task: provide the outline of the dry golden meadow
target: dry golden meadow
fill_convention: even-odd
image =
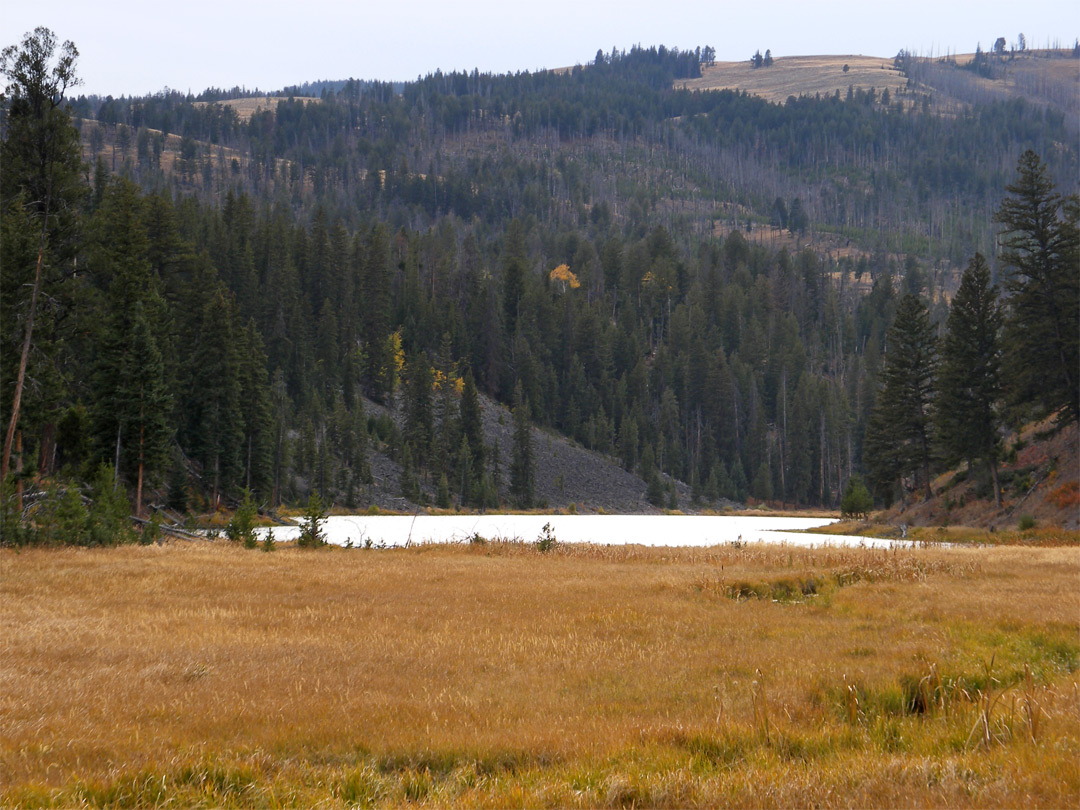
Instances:
[[[801,549],[757,546],[678,549],[563,547],[545,554],[528,545],[490,544],[389,550],[248,551],[221,543],[178,543],[158,547],[0,551],[0,767],[3,807],[384,806],[1076,807],[1080,802],[1080,552],[1078,548]]]

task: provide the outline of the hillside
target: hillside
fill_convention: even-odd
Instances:
[[[1051,420],[1029,425],[1007,443],[1005,457],[998,472],[1002,487],[1002,506],[995,508],[989,475],[981,469],[970,472],[966,465],[940,474],[932,484],[935,496],[927,501],[913,493],[911,499],[876,517],[879,521],[894,524],[906,523],[913,526],[967,526],[994,529],[1013,529],[1025,518],[1042,527],[1059,527],[1074,531],[1080,527],[1080,437],[1076,423],[1057,429]]]
[[[736,90],[782,104],[790,97],[823,97],[874,90],[878,97],[887,89],[894,105],[902,101],[910,108],[926,102],[930,110],[940,115],[954,115],[975,103],[1023,99],[1051,107],[1075,118],[1080,108],[1080,73],[1072,50],[1041,50],[995,55],[979,53],[956,54],[934,58],[911,56],[906,58],[851,55],[777,56],[770,67],[755,67],[747,60],[702,66],[701,77],[677,82],[676,86],[692,90]]]

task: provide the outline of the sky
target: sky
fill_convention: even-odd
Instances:
[[[661,45],[683,49],[712,45],[721,61],[740,61],[768,48],[775,57],[794,55],[861,54],[888,57],[903,48],[922,54],[973,52],[977,43],[987,50],[1000,35],[1012,44],[1022,31],[1030,47],[1071,46],[1080,33],[1080,5],[1073,0],[981,0],[974,2],[911,0],[904,2],[750,0],[682,0],[673,4],[651,0],[458,0],[381,0],[325,0],[240,2],[236,0],[188,0],[183,3],[148,3],[143,0],[51,0],[42,3],[8,2],[0,16],[0,45],[12,45],[37,26],[52,28],[59,40],[73,40],[80,53],[77,72],[84,82],[76,93],[119,96],[152,94],[166,88],[197,93],[209,87],[270,90],[323,79],[411,80],[439,69],[501,73],[570,66],[592,60],[598,49]]]

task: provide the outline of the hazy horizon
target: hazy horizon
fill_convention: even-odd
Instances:
[[[987,50],[1000,35],[1012,44],[1023,31],[1029,47],[1072,46],[1080,18],[1073,5],[1057,0],[942,4],[916,0],[899,11],[893,7],[871,8],[849,0],[821,5],[778,0],[767,7],[728,7],[720,3],[689,0],[672,9],[643,1],[574,3],[563,0],[520,5],[485,0],[453,6],[426,0],[366,7],[337,0],[313,0],[301,6],[270,0],[253,12],[251,6],[231,0],[194,0],[181,11],[123,0],[102,4],[57,0],[46,7],[12,6],[3,14],[2,46],[15,44],[31,29],[43,25],[80,49],[78,72],[83,81],[76,95],[149,95],[167,88],[198,93],[209,87],[271,91],[309,81],[352,79],[408,81],[440,69],[502,73],[570,66],[591,61],[597,50],[659,45],[684,49],[712,45],[719,61],[740,61],[768,48],[774,56],[863,54],[889,58],[902,48],[921,53],[972,52],[978,43]]]

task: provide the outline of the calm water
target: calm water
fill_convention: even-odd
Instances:
[[[837,546],[889,547],[893,541],[841,535],[801,534],[800,530],[827,525],[835,521],[826,518],[648,515],[516,515],[495,514],[462,516],[420,516],[335,516],[326,519],[323,526],[328,542],[338,545],[402,546],[411,543],[465,542],[475,534],[487,539],[516,539],[534,543],[547,523],[560,542],[589,542],[599,544],[637,544],[653,546],[706,546],[740,541],[815,546],[827,544]],[[294,540],[299,534],[299,526],[273,528],[275,540]]]

